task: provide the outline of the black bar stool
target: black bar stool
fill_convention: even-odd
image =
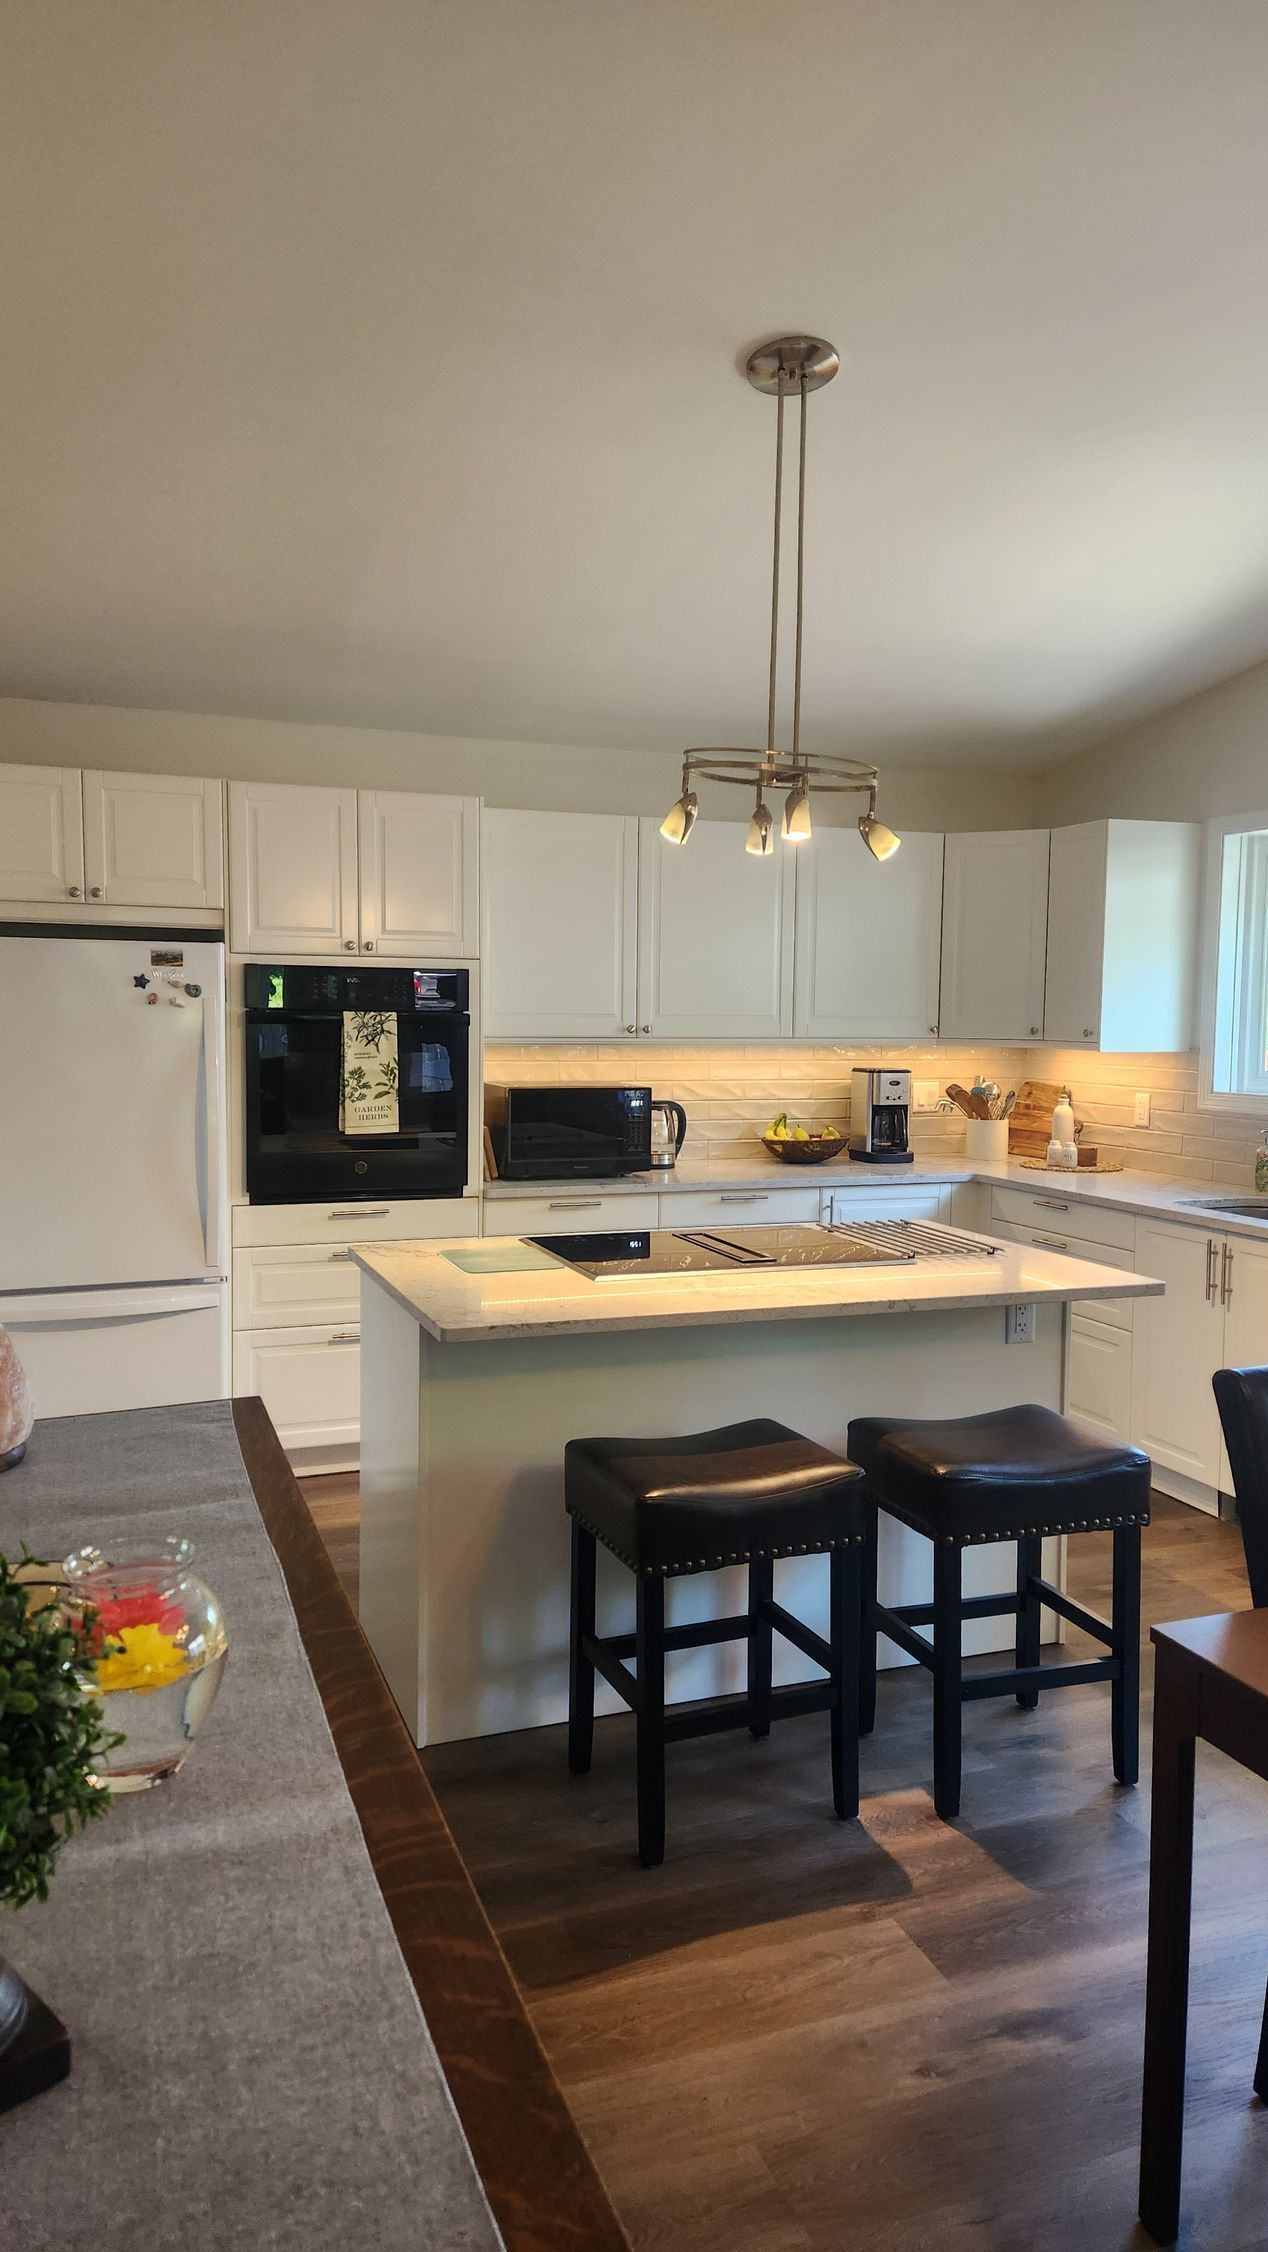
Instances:
[[[634,1711],[637,1721],[639,1859],[647,1867],[664,1861],[666,1743],[747,1724],[755,1737],[767,1736],[773,1718],[827,1709],[831,1714],[833,1800],[837,1815],[848,1819],[858,1811],[858,1709],[863,1550],[866,1524],[861,1475],[853,1465],[775,1421],[757,1419],[682,1438],[587,1438],[570,1441],[565,1450],[565,1502],[572,1519],[569,1764],[575,1774],[591,1767],[596,1668]],[[740,1638],[748,1640],[747,1693],[665,1712],[665,1653]],[[665,1625],[665,1579],[739,1564],[748,1565],[748,1610],[740,1616],[674,1626]],[[826,1641],[774,1602],[773,1573],[776,1558],[825,1552],[830,1556],[830,1633]],[[596,1541],[600,1541],[636,1574],[636,1631],[600,1639],[596,1633]],[[778,1631],[827,1674],[828,1680],[774,1689],[771,1684],[773,1631]]]
[[[961,1794],[961,1708],[964,1701],[1012,1693],[1024,1709],[1034,1709],[1040,1691],[1104,1680],[1112,1683],[1112,1764],[1117,1781],[1134,1785],[1138,1776],[1140,1534],[1150,1515],[1150,1459],[1137,1449],[1098,1442],[1049,1409],[1030,1404],[943,1422],[864,1417],[849,1424],[848,1450],[865,1474],[869,1500],[934,1544],[933,1603],[884,1607],[876,1596],[876,1510],[871,1511],[865,1563],[861,1728],[867,1734],[875,1722],[876,1640],[880,1630],[932,1672],[934,1684],[934,1796],[937,1813],[947,1820],[958,1814]],[[1041,1539],[1109,1529],[1113,1532],[1112,1617],[1109,1623],[1079,1605],[1041,1577]],[[1016,1613],[1015,1666],[962,1675],[962,1621]],[[1017,1588],[1010,1594],[963,1597],[962,1556],[966,1546],[1001,1541],[1017,1543]],[[1040,1612],[1045,1604],[1107,1647],[1104,1659],[1040,1666]],[[915,1630],[931,1623],[932,1639]]]

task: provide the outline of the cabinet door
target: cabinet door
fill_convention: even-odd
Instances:
[[[1164,1281],[1166,1295],[1135,1301],[1131,1439],[1161,1465],[1211,1487],[1218,1483],[1220,1432],[1211,1379],[1223,1352],[1224,1316],[1212,1278],[1217,1279],[1222,1241],[1200,1227],[1142,1220],[1137,1223],[1135,1270]]]
[[[1099,1041],[1102,1004],[1108,829],[1106,822],[1095,822],[1051,831],[1048,900],[1048,944],[1045,987],[1044,1037],[1063,1044],[1095,1047]]]
[[[0,900],[15,902],[58,902],[82,899],[84,882],[81,778],[79,770],[10,764],[0,768]]]
[[[1268,1366],[1268,1243],[1237,1237],[1227,1238],[1227,1260],[1222,1271],[1226,1295],[1222,1365],[1238,1368]]]
[[[812,841],[796,847],[796,928],[794,970],[794,1028],[797,1035],[826,1039],[917,1038],[938,1033],[944,839],[941,835],[904,833],[899,854],[882,864],[870,856],[853,826],[848,830],[817,829]]]
[[[541,813],[486,808],[483,821],[484,973],[484,1028],[487,1037],[514,1039],[608,1039],[632,1037],[636,1030],[636,966],[638,821],[630,816],[584,813]]]
[[[779,845],[766,857],[751,856],[744,850],[745,826],[739,823],[698,821],[685,845],[670,845],[660,835],[655,818],[639,822],[639,1026],[654,1037],[741,1039],[790,1036],[792,1028],[793,909],[796,848]]]
[[[945,839],[943,935],[940,1028],[943,1038],[1013,1041],[1039,1037],[1042,1033],[1047,915],[1048,831],[1011,831],[949,835]]]
[[[114,904],[142,907],[219,908],[223,903],[221,783],[197,778],[88,771],[83,776],[85,875],[88,896]]]
[[[1106,1441],[1128,1443],[1131,1425],[1133,1332],[1098,1320],[1075,1307],[1071,1313],[1068,1365],[1068,1414],[1072,1420]]]
[[[235,1396],[261,1396],[285,1451],[304,1468],[316,1469],[320,1457],[333,1457],[337,1467],[359,1440],[359,1328],[355,1321],[337,1329],[287,1328],[235,1333],[233,1340],[233,1387]]]
[[[229,783],[230,944],[235,951],[276,954],[281,957],[357,950],[356,792],[351,790],[261,783]]]
[[[434,956],[473,956],[477,951],[478,804],[474,798],[379,791],[358,791],[361,950],[424,959]]]

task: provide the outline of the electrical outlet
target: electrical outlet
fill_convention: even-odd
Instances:
[[[917,1079],[913,1082],[914,1108],[917,1112],[929,1112],[934,1111],[941,1096],[941,1089],[938,1081],[934,1079]]]
[[[1135,1093],[1134,1102],[1134,1123],[1136,1127],[1148,1128],[1151,1121],[1151,1093],[1147,1090],[1140,1090]]]
[[[1005,1342],[1015,1344],[1034,1343],[1036,1331],[1036,1307],[1034,1302],[1022,1302],[1005,1307]]]

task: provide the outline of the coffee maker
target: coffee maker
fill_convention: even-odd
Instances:
[[[877,1164],[907,1164],[914,1161],[909,1144],[909,1123],[911,1096],[911,1073],[905,1069],[855,1067],[852,1072],[850,1131],[848,1149],[850,1159]]]

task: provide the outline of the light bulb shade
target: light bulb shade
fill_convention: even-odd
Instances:
[[[892,830],[877,818],[874,811],[869,809],[868,813],[859,818],[858,827],[864,842],[874,858],[883,862],[892,856],[899,848],[901,840]]]
[[[693,827],[698,813],[698,799],[695,791],[685,790],[660,825],[660,835],[668,841],[677,844],[685,842]]]
[[[785,801],[781,826],[781,832],[785,842],[796,843],[809,840],[812,834],[809,792],[803,783],[797,783],[790,791]]]
[[[769,809],[759,800],[748,826],[745,849],[748,854],[756,856],[768,856],[773,848],[773,821]]]

